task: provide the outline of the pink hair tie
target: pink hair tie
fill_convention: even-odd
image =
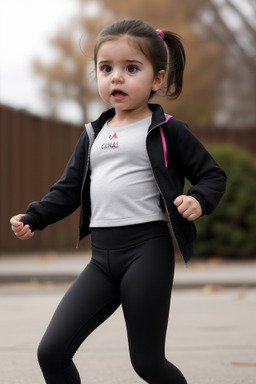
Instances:
[[[165,36],[163,31],[160,29],[156,29],[156,33],[157,31],[163,40],[164,40]]]

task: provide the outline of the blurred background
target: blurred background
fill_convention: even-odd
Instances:
[[[98,97],[93,64],[93,49],[95,38],[102,28],[118,19],[130,17],[144,19],[156,28],[173,30],[183,38],[187,59],[183,92],[178,100],[170,101],[160,95],[151,100],[162,104],[166,112],[186,122],[192,131],[203,143],[229,175],[227,191],[218,208],[211,216],[200,219],[197,223],[199,236],[196,245],[196,255],[205,257],[252,258],[256,256],[256,200],[256,24],[256,0],[164,0],[152,1],[146,0],[123,2],[112,0],[7,0],[0,0],[0,216],[0,253],[53,249],[62,251],[74,249],[78,235],[78,212],[61,222],[49,227],[27,242],[21,242],[14,237],[9,226],[9,217],[25,211],[29,202],[40,199],[60,176],[82,130],[84,123],[96,118],[106,107]],[[81,250],[89,245],[86,240],[81,243]]]

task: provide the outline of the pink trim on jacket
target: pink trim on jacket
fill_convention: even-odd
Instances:
[[[165,138],[162,127],[162,126],[159,127],[162,141],[162,142],[164,154],[164,158],[165,166],[166,170],[168,168],[167,153],[167,146]],[[167,115],[166,118],[166,122],[172,117],[171,115]]]

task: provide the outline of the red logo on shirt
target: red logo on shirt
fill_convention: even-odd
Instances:
[[[101,145],[101,149],[115,149],[119,148],[119,142],[112,139],[118,139],[117,133],[116,132],[114,133],[109,135],[108,137],[110,141],[111,142],[104,143]]]
[[[117,139],[118,138],[116,133],[112,134],[114,135],[109,135],[109,139],[112,140],[113,139]]]

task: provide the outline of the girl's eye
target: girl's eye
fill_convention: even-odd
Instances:
[[[110,73],[112,69],[111,66],[107,65],[103,65],[101,68],[101,72],[102,71],[106,73]]]
[[[127,68],[127,71],[130,73],[134,73],[139,69],[137,67],[133,65],[129,65]]]

